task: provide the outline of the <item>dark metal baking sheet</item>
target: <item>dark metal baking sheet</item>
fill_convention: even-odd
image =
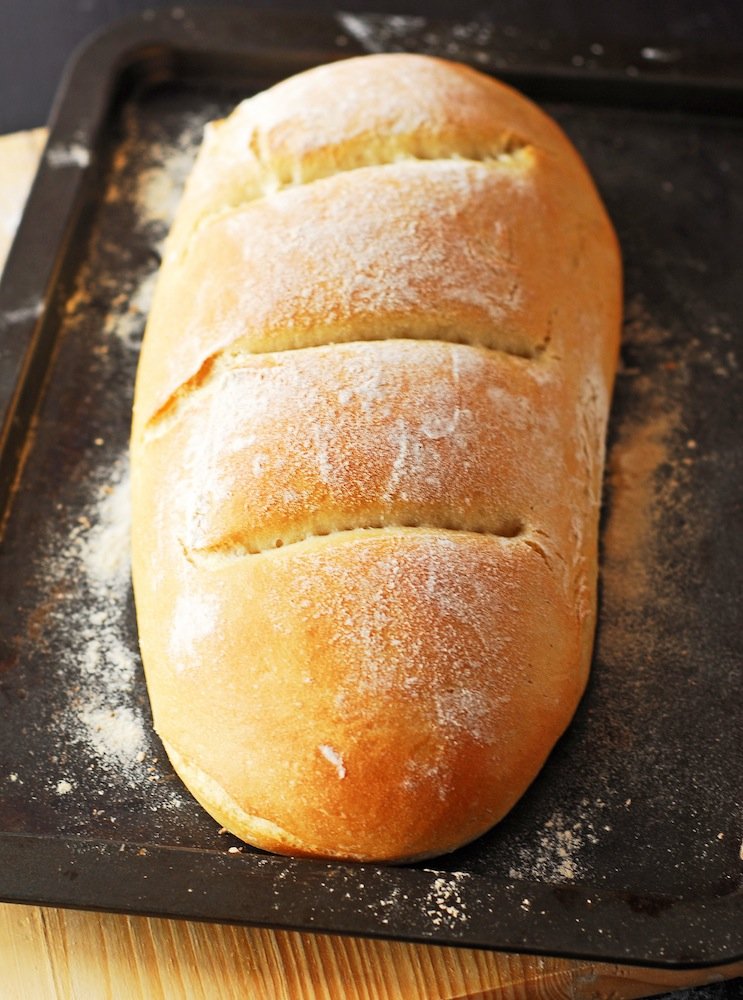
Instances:
[[[177,10],[145,16],[99,38],[80,55],[61,92],[43,162],[0,288],[0,407],[4,415],[0,472],[4,517],[0,570],[0,897],[4,899],[350,933],[662,965],[728,963],[743,954],[743,898],[740,881],[742,748],[740,625],[741,566],[741,316],[743,312],[743,88],[721,59],[698,66],[681,54],[612,52],[597,43],[564,45],[553,39],[507,39],[490,26],[429,23],[420,18],[300,17],[234,11],[207,15]],[[433,862],[402,867],[324,863],[271,857],[221,834],[179,784],[152,732],[137,648],[127,564],[127,437],[137,352],[164,235],[205,121],[224,113],[239,99],[299,69],[348,54],[391,48],[422,50],[463,59],[521,85],[559,119],[586,157],[618,228],[626,265],[627,322],[611,427],[602,546],[602,600],[593,675],[576,720],[523,800],[501,825],[471,846]]]

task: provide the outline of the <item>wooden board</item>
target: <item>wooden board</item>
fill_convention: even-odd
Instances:
[[[723,970],[673,972],[450,948],[173,921],[162,919],[59,910],[0,903],[0,979],[4,1000],[45,1000],[49,998],[111,1000],[142,997],[151,1000],[369,1000],[619,1000],[649,996],[678,987],[711,982],[743,972],[743,964]]]

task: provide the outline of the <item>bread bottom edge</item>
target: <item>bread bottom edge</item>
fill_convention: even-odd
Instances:
[[[485,830],[466,841],[458,842],[450,846],[412,855],[390,856],[359,853],[344,850],[332,851],[309,844],[272,821],[246,812],[223,788],[215,779],[189,761],[170,743],[160,735],[163,745],[174,769],[192,796],[219,825],[243,841],[264,851],[287,856],[372,863],[403,864],[416,862],[450,853],[482,834]]]

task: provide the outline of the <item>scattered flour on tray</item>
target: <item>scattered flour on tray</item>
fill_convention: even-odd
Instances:
[[[359,42],[367,52],[376,53],[405,50],[412,40],[418,38],[427,25],[427,18],[419,16],[373,14],[369,15],[348,13],[343,12],[338,15],[339,24],[348,34]]]
[[[159,779],[155,756],[162,759],[148,719],[139,657],[131,616],[130,581],[130,512],[128,459],[126,448],[103,460],[104,450],[94,455],[86,474],[91,485],[85,501],[65,523],[66,512],[44,544],[42,592],[49,594],[48,604],[38,611],[41,641],[46,641],[69,696],[58,710],[59,765],[74,754],[81,757],[90,774],[114,784],[147,789],[148,808],[179,807],[189,801],[184,792]],[[159,259],[184,182],[200,142],[205,120],[219,116],[217,107],[205,106],[201,114],[186,115],[175,137],[160,129],[144,143],[136,122],[124,117],[126,134],[117,151],[112,178],[104,194],[104,206],[115,206],[117,224],[129,225],[141,258],[133,262],[111,254],[110,220],[94,227],[89,252],[64,311],[68,334],[78,323],[86,336],[92,312],[101,318],[91,356],[101,365],[133,366],[153,296]],[[67,790],[68,776],[60,772],[52,784],[59,794],[75,793],[76,785]],[[50,618],[50,629],[43,628],[43,616]]]
[[[537,834],[537,844],[536,848],[524,847],[519,850],[519,862],[509,870],[509,877],[520,880],[539,881],[557,884],[579,880],[585,876],[585,867],[581,857],[581,851],[587,844],[596,844],[599,838],[594,823],[588,818],[589,814],[595,819],[597,809],[603,808],[604,802],[598,801],[592,806],[584,799],[577,815],[568,817],[558,811],[549,818]]]
[[[194,151],[198,148],[204,124],[202,119],[198,118],[186,123],[178,143],[167,149],[163,147],[153,149],[154,162],[151,168],[143,170],[137,177],[135,205],[141,222],[150,223],[160,222],[166,230],[170,227],[180,200],[183,187],[193,165]]]
[[[504,66],[508,61],[499,55],[510,38],[515,36],[517,29],[510,25],[503,25],[498,29],[488,19],[454,22],[444,25],[418,15],[363,14],[341,12],[336,15],[340,26],[349,36],[357,41],[367,53],[397,52],[405,51],[469,61],[482,64],[491,62],[497,66]]]
[[[433,926],[437,927],[444,925],[452,929],[469,921],[469,916],[466,905],[460,889],[459,882],[469,876],[464,871],[450,874],[443,874],[435,879],[425,901],[424,909]]]
[[[217,117],[217,109],[209,107],[200,115],[186,116],[180,133],[173,139],[165,138],[151,142],[145,150],[136,131],[123,142],[117,153],[115,179],[106,189],[105,202],[129,204],[134,212],[132,225],[139,236],[146,234],[152,257],[144,267],[107,273],[94,263],[98,247],[95,239],[90,258],[82,267],[75,290],[65,306],[68,319],[84,318],[91,302],[99,296],[102,290],[111,295],[111,307],[105,317],[103,328],[104,338],[98,350],[106,351],[106,337],[116,337],[129,350],[138,352],[158,273],[159,263],[183,188],[200,143],[206,118]]]
[[[58,579],[76,579],[79,593],[64,597],[55,615],[58,627],[65,640],[62,668],[68,671],[77,668],[78,682],[71,687],[74,692],[64,721],[74,744],[81,744],[96,755],[98,767],[120,771],[139,767],[137,756],[147,746],[143,716],[131,700],[138,667],[137,656],[124,631],[123,613],[127,606],[130,575],[129,540],[130,536],[129,476],[126,460],[120,459],[115,464],[110,482],[99,486],[88,514],[79,518],[78,526],[70,533],[65,548],[55,554],[47,568]]]
[[[107,477],[95,487],[91,501],[60,549],[57,544],[46,561],[45,574],[54,590],[55,604],[51,614],[59,644],[55,650],[59,670],[64,676],[71,694],[68,703],[60,708],[59,724],[66,745],[89,762],[90,773],[108,775],[131,787],[147,784],[149,808],[178,807],[185,801],[179,790],[159,785],[155,780],[149,726],[141,705],[142,685],[138,652],[128,616],[130,579],[130,512],[128,460],[124,454],[98,475]],[[54,783],[57,795],[74,793],[76,786],[63,776]],[[75,580],[74,588],[65,587],[65,582]]]

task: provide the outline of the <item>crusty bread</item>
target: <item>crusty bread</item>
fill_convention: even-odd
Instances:
[[[587,680],[595,620],[598,522],[605,429],[620,334],[621,267],[615,235],[586,169],[558,127],[524,97],[465,67],[411,54],[355,58],[304,73],[242,104],[229,119],[209,128],[171,235],[143,345],[133,423],[134,582],[141,646],[156,726],[178,774],[219,822],[254,845],[286,853],[375,860],[417,859],[454,849],[495,824],[525,791],[571,718]]]

